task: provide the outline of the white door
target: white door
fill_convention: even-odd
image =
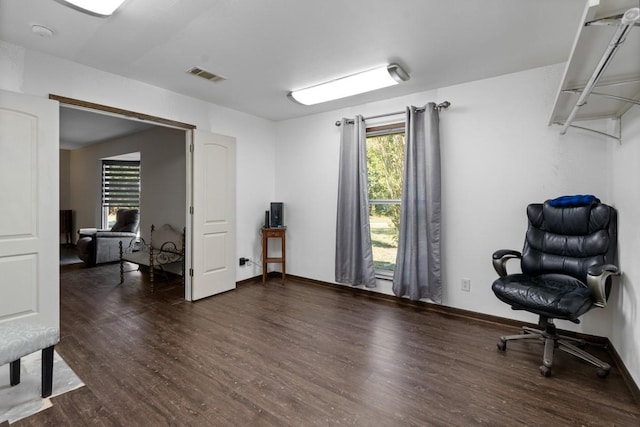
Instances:
[[[196,300],[230,290],[235,288],[235,173],[236,157],[235,138],[194,130],[193,134],[192,205],[193,209],[192,222],[191,256],[193,275],[191,279],[190,296],[187,289],[187,299]]]
[[[51,326],[59,327],[59,106],[57,101],[0,90],[0,322],[21,318]]]

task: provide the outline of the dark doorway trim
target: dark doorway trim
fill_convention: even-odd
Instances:
[[[76,99],[53,94],[49,94],[49,99],[58,101],[62,104],[70,105],[104,112],[124,116],[142,121],[146,121],[183,129],[196,129],[195,125],[180,122],[146,114],[104,105]]]

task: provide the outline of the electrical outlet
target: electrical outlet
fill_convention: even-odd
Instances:
[[[466,292],[470,292],[471,280],[469,279],[461,279],[461,290]]]
[[[248,260],[247,258],[242,257],[240,258],[239,259],[239,264],[240,266],[244,266],[246,264]]]

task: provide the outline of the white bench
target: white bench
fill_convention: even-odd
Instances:
[[[138,242],[131,241],[126,248],[121,240],[120,245],[120,283],[124,283],[124,263],[126,262],[149,267],[150,282],[153,290],[154,274],[154,269],[158,269],[164,273],[168,272],[176,274],[184,277],[185,232],[180,233],[169,224],[166,224],[156,229],[154,225],[151,226],[150,240],[148,244],[142,239]]]
[[[0,324],[0,366],[10,363],[10,385],[14,386],[20,383],[20,362],[21,358],[42,349],[42,371],[41,394],[43,398],[50,396],[52,392],[54,346],[59,342],[60,334],[58,328],[24,321],[7,321]]]

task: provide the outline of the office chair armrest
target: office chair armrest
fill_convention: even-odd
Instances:
[[[603,308],[606,306],[607,300],[606,284],[608,276],[617,275],[621,275],[619,270],[615,265],[608,264],[604,265],[596,265],[589,268],[587,276],[587,284],[595,301],[593,305]]]
[[[508,260],[516,258],[518,259],[522,257],[522,254],[518,251],[505,249],[501,249],[494,252],[492,256],[493,262],[493,267],[500,277],[504,277],[508,275],[506,268],[506,264]]]

